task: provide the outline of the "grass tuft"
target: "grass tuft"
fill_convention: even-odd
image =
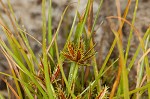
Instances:
[[[0,35],[0,50],[5,57],[9,67],[10,74],[5,73],[2,71],[0,71],[1,75],[5,76],[4,78],[0,77],[6,84],[7,88],[7,96],[0,92],[0,99],[4,99],[6,97],[11,99],[13,96],[18,99],[58,99],[56,98],[65,99],[108,99],[123,99],[141,99],[143,95],[146,99],[150,99],[150,69],[149,65],[150,61],[148,56],[150,52],[149,44],[150,40],[150,25],[147,29],[143,36],[141,34],[134,25],[136,22],[136,14],[138,10],[138,6],[139,1],[136,0],[133,15],[131,23],[127,18],[131,2],[131,0],[128,0],[124,12],[121,12],[121,5],[120,0],[116,0],[117,16],[107,16],[106,19],[107,19],[114,37],[115,37],[107,54],[100,67],[98,61],[96,48],[97,42],[95,42],[94,31],[100,16],[102,5],[103,7],[103,0],[99,0],[99,6],[97,10],[95,17],[93,11],[93,4],[94,0],[88,0],[83,14],[81,15],[78,10],[80,6],[80,0],[78,0],[74,15],[68,36],[65,38],[65,43],[61,49],[59,43],[60,41],[58,37],[61,29],[66,27],[62,23],[69,8],[76,3],[71,3],[67,5],[62,14],[56,30],[53,34],[52,27],[53,22],[52,17],[53,13],[52,6],[52,0],[42,0],[42,10],[41,8],[42,16],[42,42],[39,41],[33,36],[22,28],[16,18],[15,14],[11,5],[10,0],[7,0],[7,4],[4,4],[2,0],[0,0],[0,3],[5,13],[8,18],[9,22],[2,16],[0,16],[0,24],[3,34],[7,38],[4,40]],[[134,36],[138,39],[138,45],[134,52],[132,57],[129,57],[131,46],[132,40]],[[29,37],[33,39],[36,43],[40,45],[40,50],[43,52],[36,53],[34,52],[30,43]],[[126,23],[130,28],[129,35],[126,45],[123,41],[125,39],[122,28]],[[135,83],[135,87],[131,89],[130,86],[133,82],[130,82],[130,74],[132,74],[132,70],[136,70],[137,74],[135,75],[136,79]],[[117,57],[110,57],[114,52],[118,53]],[[46,4],[48,1],[48,12],[46,12]],[[104,77],[110,78],[109,74],[114,75],[109,79],[105,79]],[[137,63],[137,69],[134,69],[135,63]],[[106,45],[102,44],[101,49]],[[112,74],[116,71],[119,71],[115,74]],[[11,83],[9,78],[12,78]],[[45,14],[48,13],[48,16]],[[0,11],[0,15],[2,14]],[[138,58],[140,55],[140,59]]]

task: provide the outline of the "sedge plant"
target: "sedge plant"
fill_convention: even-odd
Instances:
[[[6,36],[6,40],[3,40],[0,36],[0,51],[2,52],[6,59],[11,73],[9,74],[0,71],[0,75],[4,75],[5,78],[0,77],[6,83],[8,96],[11,99],[13,94],[15,98],[20,99],[81,99],[94,99],[92,98],[101,99],[121,99],[119,98],[128,99],[132,98],[135,99],[141,99],[143,95],[150,99],[150,72],[149,61],[148,57],[150,50],[149,46],[150,36],[150,25],[142,38],[141,34],[134,25],[136,21],[136,14],[138,6],[138,0],[136,0],[135,7],[133,14],[132,23],[125,18],[127,17],[131,1],[132,0],[128,0],[127,4],[122,17],[121,12],[121,5],[119,0],[116,0],[117,16],[109,16],[106,18],[110,24],[111,30],[115,37],[109,50],[107,55],[104,60],[102,65],[98,70],[97,58],[97,54],[95,49],[96,45],[93,38],[94,30],[100,14],[101,8],[103,5],[103,0],[100,0],[98,9],[94,18],[93,17],[93,4],[94,0],[88,0],[83,14],[79,13],[78,9],[81,5],[80,4],[80,0],[77,1],[77,5],[71,27],[62,50],[58,45],[59,40],[58,37],[62,24],[64,18],[67,11],[72,4],[68,4],[64,10],[62,14],[56,30],[53,34],[52,29],[52,16],[53,12],[52,7],[52,0],[42,0],[42,10],[41,8],[42,16],[42,42],[39,41],[30,34],[25,31],[19,24],[17,20],[14,12],[9,0],[7,0],[7,4],[4,4],[2,0],[0,0],[1,5],[5,12],[8,19],[10,23],[7,23],[6,19],[2,16],[0,16],[0,24],[2,31],[2,33]],[[112,82],[113,86],[108,85],[104,85],[102,77],[105,75],[107,76],[107,72],[114,66],[119,67],[115,69],[119,72],[115,75],[113,75],[116,79]],[[129,86],[130,85],[129,78],[129,74],[133,68],[134,64],[138,60],[136,87],[131,90]],[[132,58],[130,60],[128,56],[130,51],[131,46],[131,41],[133,37],[133,33],[135,33],[135,37],[137,37],[139,41],[139,44]],[[130,32],[126,49],[124,50],[125,45],[122,41],[124,37],[122,33],[122,28],[126,23],[130,28]],[[41,52],[38,57],[31,47],[29,37],[35,40],[39,44],[41,48]],[[108,64],[112,54],[116,45],[118,52],[118,57],[110,64]],[[46,5],[47,1],[49,5],[48,10],[48,21],[46,18]],[[118,20],[118,30],[116,30],[116,25],[111,20]],[[142,50],[142,55],[139,61],[137,57],[139,54]],[[13,85],[6,79],[12,78]],[[4,95],[0,93],[0,98],[4,99]],[[11,29],[8,24],[11,24]],[[126,62],[129,61],[129,64]]]

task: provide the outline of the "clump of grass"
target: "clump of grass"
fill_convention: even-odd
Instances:
[[[121,16],[120,5],[119,0],[116,0],[117,10],[118,16],[110,16],[106,18],[110,21],[110,26],[115,38],[107,55],[99,71],[96,60],[96,52],[94,48],[96,44],[93,41],[94,38],[92,37],[96,23],[98,19],[103,0],[101,0],[99,6],[94,22],[92,22],[93,18],[93,0],[88,0],[85,10],[84,15],[80,15],[77,8],[81,5],[79,0],[78,3],[75,14],[70,31],[63,49],[60,49],[58,45],[58,38],[59,32],[64,16],[70,5],[65,8],[55,33],[52,33],[52,16],[53,12],[51,6],[52,8],[52,2],[53,1],[49,0],[48,24],[46,24],[46,10],[45,8],[46,0],[42,0],[42,43],[37,40],[32,36],[24,31],[20,26],[17,21],[11,5],[10,4],[9,0],[8,1],[8,9],[1,0],[0,2],[6,14],[10,21],[10,23],[6,23],[4,18],[1,15],[0,20],[0,24],[4,34],[6,35],[8,43],[4,42],[2,38],[0,38],[0,49],[3,54],[6,58],[8,62],[10,68],[11,74],[7,74],[2,72],[0,74],[13,78],[15,86],[11,86],[6,79],[8,78],[1,78],[6,84],[8,89],[8,93],[10,98],[12,97],[9,93],[13,93],[16,98],[34,99],[38,99],[42,98],[47,99],[54,99],[58,98],[65,99],[72,99],[79,98],[87,99],[94,98],[101,99],[110,97],[108,99],[117,98],[121,98],[128,99],[132,97],[135,98],[140,99],[143,93],[147,91],[148,92],[148,96],[150,99],[150,69],[149,65],[148,54],[150,50],[148,47],[150,35],[150,26],[142,38],[138,30],[134,26],[136,14],[138,6],[138,0],[136,0],[135,9],[133,13],[133,18],[131,23],[126,19],[130,5],[131,1],[129,0],[124,12],[123,16]],[[130,90],[129,85],[129,74],[139,54],[140,50],[144,53],[138,62],[137,78],[136,85],[135,89]],[[112,86],[108,85],[104,85],[101,83],[103,74],[107,76],[106,72],[113,66],[118,66],[118,72],[116,77],[114,74],[115,80]],[[133,36],[133,32],[139,40],[139,44],[134,55],[127,65],[128,58],[128,54],[130,50],[131,40]],[[123,37],[122,32],[122,27],[126,22],[131,28],[128,41],[127,47],[124,53],[123,45],[122,41]],[[42,52],[40,57],[36,57],[29,43],[28,36],[34,39],[41,44],[41,48]],[[118,52],[118,57],[107,67],[108,60],[112,60],[110,58],[115,46],[117,46]],[[116,26],[112,21],[112,19],[118,19],[118,23],[119,25],[118,30],[115,30]],[[69,65],[68,74],[65,71],[64,67],[64,63]],[[7,24],[12,24],[13,29],[14,33],[12,31]],[[4,99],[3,97],[0,93],[0,98]],[[94,70],[89,70],[91,66]],[[69,59],[68,63],[64,62]],[[85,28],[87,23],[87,29]],[[73,33],[74,29],[76,31]],[[46,36],[48,33],[48,37]],[[79,21],[76,20],[79,19]],[[70,38],[73,37],[73,39]]]

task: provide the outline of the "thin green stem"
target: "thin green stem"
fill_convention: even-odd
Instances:
[[[45,6],[46,0],[43,0],[42,3],[42,23],[43,21],[42,27],[42,31],[43,35],[41,36],[43,36],[42,45],[43,59],[44,70],[45,80],[46,85],[47,89],[47,93],[50,99],[54,99],[53,92],[52,93],[52,88],[49,75],[49,69],[50,69],[48,65],[48,64],[47,60],[48,62],[47,58],[46,47],[46,18],[45,14],[46,16],[45,11],[46,11]]]

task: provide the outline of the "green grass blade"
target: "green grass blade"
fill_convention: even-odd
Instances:
[[[135,89],[129,92],[129,95],[131,95],[137,92],[141,91],[146,90],[150,87],[150,83],[147,83],[147,84],[141,87]],[[112,98],[114,99],[119,99],[125,95],[123,94],[122,95]]]
[[[88,12],[90,5],[90,0],[88,0],[88,2],[86,8],[86,9],[83,20],[80,21],[77,26],[74,39],[74,42],[78,44],[81,36],[82,36],[82,35],[86,21],[88,16]]]
[[[126,67],[125,62],[123,49],[121,41],[118,34],[120,33],[113,31],[114,34],[117,39],[117,43],[120,57],[120,62],[119,66],[122,66],[122,72],[123,82],[123,86],[124,98],[126,99],[130,99],[129,96],[129,87],[128,82],[129,84],[128,79],[127,71]]]
[[[16,19],[16,18],[12,7],[10,3],[10,0],[7,0],[8,5],[11,13],[17,27],[17,28],[25,44],[25,43],[28,49],[29,52],[28,52],[30,56],[30,60],[32,64],[35,62],[36,63],[36,66],[38,63],[36,56],[35,55],[33,52],[29,44],[29,42],[25,33],[24,33],[25,31],[22,30]],[[34,58],[32,59],[32,58]],[[33,62],[33,61],[35,61]],[[31,54],[31,55],[30,54]],[[33,66],[33,65],[32,65]],[[34,68],[34,67],[33,67]]]
[[[101,9],[103,2],[103,0],[100,0],[100,3],[98,9],[96,13],[96,18],[95,16],[94,22],[92,27],[91,34],[92,35],[94,31],[94,29],[98,20]]]
[[[131,28],[129,36],[126,50],[125,57],[125,62],[127,62],[128,55],[130,47],[132,37],[133,29],[134,28]],[[133,15],[132,24],[134,26],[136,15],[137,10],[138,6],[138,0],[136,0],[135,8],[134,11]]]
[[[73,99],[77,98],[76,97],[72,91],[71,92],[71,87],[68,82],[65,75],[63,68],[62,64],[63,65],[64,58],[63,60],[62,56],[59,56],[58,46],[57,45],[56,40],[55,42],[56,47],[55,45],[56,49],[56,53],[58,62],[59,67],[60,65],[60,70],[62,75],[62,79],[63,78],[67,88],[68,93],[70,93],[73,98]]]
[[[48,43],[49,45],[52,40],[52,0],[49,0],[49,4],[48,15]],[[54,50],[52,46],[50,49],[50,54],[53,58],[54,54]]]
[[[141,46],[140,48],[140,44],[139,44],[135,53],[133,56],[133,57],[130,62],[128,66],[128,70],[129,72],[132,67],[139,53]],[[150,29],[149,27],[144,35],[143,40],[144,41],[145,41],[147,37],[150,33]]]
[[[46,35],[46,9],[45,8],[46,0],[43,0],[42,3],[42,23],[43,21],[42,26],[42,39],[43,37],[42,42],[42,48],[43,60],[44,70],[45,80],[47,91],[47,93],[50,99],[54,99],[54,98],[51,85],[49,74],[49,69],[50,69],[48,65],[48,64],[47,60],[48,62],[47,57],[48,55],[46,51],[47,51],[46,48],[47,48],[46,45],[47,42],[45,41],[47,40]]]
[[[0,38],[0,44],[1,48],[2,48],[6,49],[8,54],[10,54],[10,56],[12,56],[14,60],[15,60],[18,65],[18,68],[22,71],[27,75],[29,76],[27,77],[31,77],[30,78],[35,84],[39,90],[43,95],[43,97],[47,98],[45,97],[47,97],[44,91],[37,81],[34,77],[32,73],[28,71],[29,70],[25,67],[27,66],[24,66],[24,65],[12,52],[5,44]]]

